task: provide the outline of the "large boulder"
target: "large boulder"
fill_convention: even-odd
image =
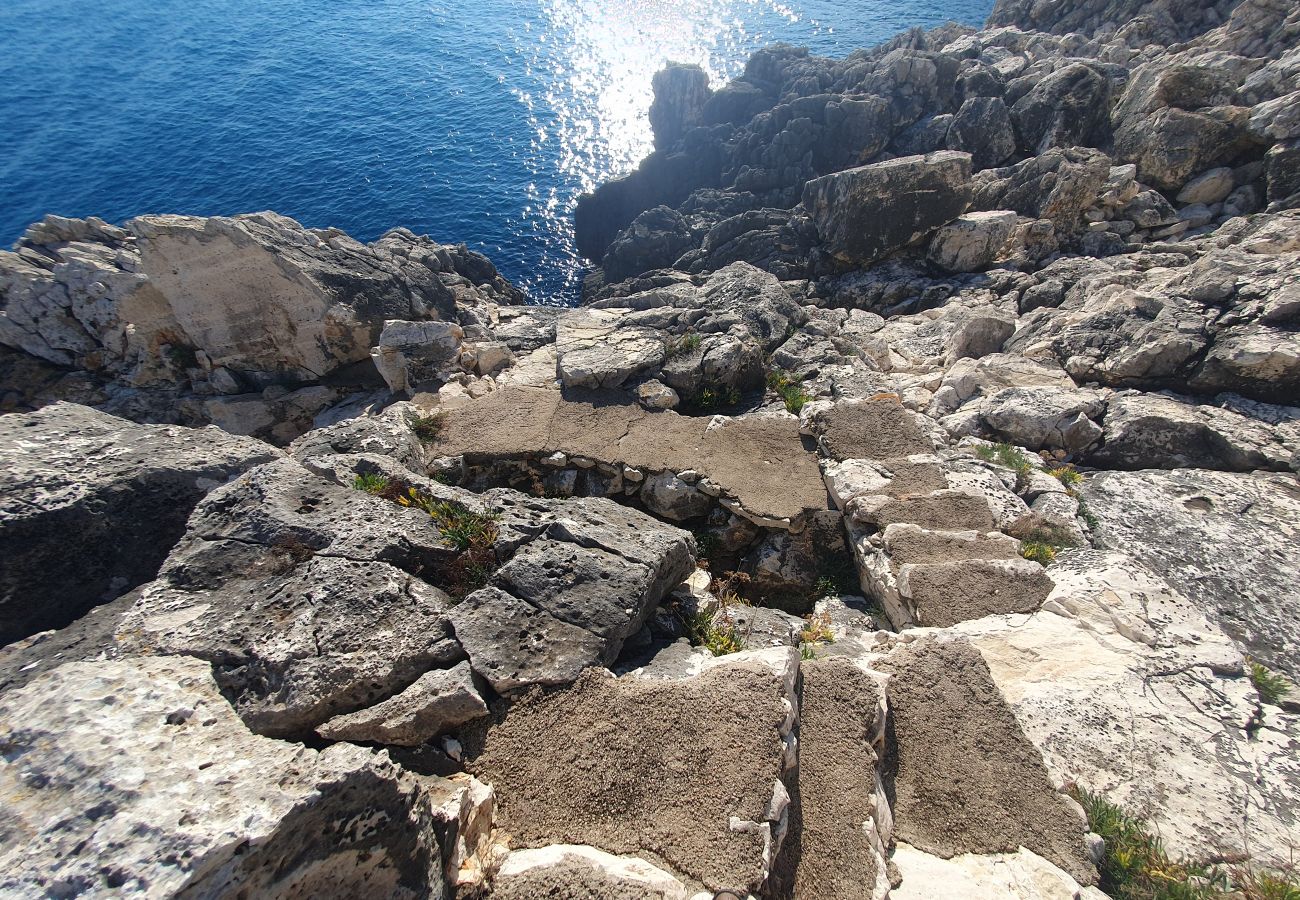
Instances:
[[[1104,146],[1110,139],[1110,118],[1111,90],[1109,78],[1095,68],[1084,63],[1076,62],[1062,67],[1040,81],[1013,105],[1011,112],[1014,119],[1021,149],[1029,155],[1041,154],[1052,147],[1088,146],[1095,147]]]
[[[670,147],[690,128],[700,123],[703,110],[711,94],[708,74],[697,65],[670,64],[653,75],[652,82],[654,100],[648,113],[656,148]]]
[[[408,775],[383,754],[344,744],[318,750],[254,735],[245,728],[219,690],[206,663],[194,659],[159,657],[67,663],[0,697],[0,744],[6,748],[0,778],[6,806],[0,821],[0,892],[7,896],[108,895],[230,897],[248,893],[265,896],[361,895],[380,898],[448,897],[437,830],[458,823],[438,807],[459,808],[460,799],[450,782]]]
[[[1110,173],[1110,159],[1101,152],[1079,147],[1062,149],[1055,148],[1010,167],[981,171],[974,181],[972,208],[976,210],[1012,210],[1029,218],[1051,220],[1059,232],[1069,232],[1078,229],[1084,212],[1095,204]]]
[[[6,560],[0,578],[0,643],[10,642],[42,630],[63,627],[97,604],[107,602],[153,577],[184,530],[191,511],[208,492],[247,469],[276,458],[280,452],[260,441],[228,435],[220,430],[138,425],[76,404],[58,403],[36,412],[0,416],[0,554]]]
[[[607,282],[612,284],[653,269],[670,267],[685,252],[694,246],[694,238],[681,214],[667,206],[658,206],[639,215],[608,248],[602,261],[602,266]]]
[[[945,134],[948,149],[969,152],[972,156],[972,166],[976,171],[1000,165],[1016,151],[1016,139],[1011,115],[1002,97],[975,96],[966,100],[952,119]]]
[[[839,172],[809,181],[804,187],[803,202],[827,251],[840,262],[861,268],[926,237],[967,210],[970,200],[971,155],[948,150],[921,156],[907,157]]]

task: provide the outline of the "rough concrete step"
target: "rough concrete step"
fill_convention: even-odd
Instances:
[[[997,614],[1033,612],[1037,610],[1053,588],[1053,582],[1039,564],[1019,558],[995,560],[964,560],[959,562],[927,564],[906,564],[899,568],[896,581],[899,598],[918,626],[945,627]]]
[[[971,530],[958,531],[926,529],[912,523],[893,523],[883,531],[882,549],[896,567],[908,564],[946,563],[975,559],[1014,559],[1019,557],[1020,540],[996,531],[982,532]]]
[[[855,522],[883,529],[894,523],[908,523],[918,525],[929,530],[971,530],[986,532],[993,530],[994,524],[989,504],[986,498],[979,493],[947,489],[919,496],[895,497],[872,495],[855,497],[847,506],[846,513]]]

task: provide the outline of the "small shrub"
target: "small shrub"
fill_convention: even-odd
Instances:
[[[1005,443],[998,443],[991,446],[982,445],[975,448],[976,455],[983,460],[999,465],[1014,471],[1021,480],[1026,479],[1032,474],[1034,467],[1028,455],[1018,448]]]
[[[443,415],[440,411],[429,415],[413,417],[409,423],[418,440],[423,444],[428,445],[436,442],[439,436],[443,422]]]
[[[352,485],[354,489],[376,496],[382,495],[389,486],[390,479],[385,475],[378,473],[362,473],[354,478]]]
[[[778,370],[767,374],[767,386],[781,398],[789,412],[798,414],[806,403],[813,398],[803,390],[802,385],[787,374]]]
[[[805,644],[830,643],[834,642],[834,637],[831,619],[829,613],[811,614],[805,617],[805,625],[801,632],[801,641]]]
[[[720,625],[715,623],[713,615],[701,610],[685,621],[689,639],[693,645],[706,647],[715,657],[739,652],[745,649],[743,639],[736,627],[729,623]]]
[[[1290,686],[1285,678],[1271,671],[1263,665],[1253,660],[1247,659],[1247,672],[1263,703],[1278,706],[1289,691]]]
[[[811,661],[817,659],[815,651],[813,647],[806,643],[802,643],[800,647],[801,660],[806,661]]]
[[[181,371],[197,368],[198,364],[197,350],[195,347],[183,344],[169,344],[165,352],[173,367]]]
[[[1020,553],[1023,558],[1036,562],[1045,567],[1055,561],[1057,554],[1057,548],[1049,544],[1037,541],[1022,542]]]
[[[1074,488],[1083,482],[1083,475],[1071,464],[1049,467],[1047,473],[1058,480],[1068,488]]]
[[[702,339],[698,333],[689,332],[669,341],[666,345],[666,358],[671,359],[692,353],[700,347]]]
[[[835,579],[825,575],[818,577],[814,585],[814,600],[818,600],[829,597],[835,597],[840,595],[839,585]]]

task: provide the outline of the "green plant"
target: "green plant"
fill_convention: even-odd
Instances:
[[[444,538],[463,553],[476,545],[489,544],[495,540],[497,535],[496,519],[493,515],[474,511],[456,501],[436,499],[410,486],[405,495],[397,497],[397,502],[402,506],[421,509],[431,517]]]
[[[825,575],[817,577],[814,586],[814,599],[817,600],[829,597],[839,596],[841,592],[838,584],[835,579]]]
[[[974,452],[981,459],[1004,467],[1013,470],[1021,480],[1028,478],[1033,472],[1034,467],[1028,455],[1018,448],[1005,443],[999,443],[992,445],[981,445],[976,447]]]
[[[1072,488],[1077,486],[1083,482],[1083,475],[1071,464],[1065,464],[1047,468],[1047,473],[1051,476],[1057,479],[1068,488]]]
[[[779,370],[769,373],[766,380],[767,386],[781,398],[789,412],[798,414],[805,404],[813,398],[804,391],[801,384],[786,373]]]
[[[805,644],[830,643],[835,642],[830,614],[825,612],[820,614],[811,614],[804,617],[806,623],[801,632],[800,639]]]
[[[1055,561],[1057,554],[1057,548],[1047,543],[1036,541],[1026,541],[1021,544],[1020,554],[1023,558],[1036,562],[1045,567]]]
[[[1271,671],[1263,665],[1251,659],[1246,659],[1247,672],[1263,703],[1278,706],[1290,689],[1290,685],[1284,677]]]
[[[1128,814],[1120,807],[1078,786],[1073,786],[1070,792],[1085,810],[1091,830],[1101,836],[1105,842],[1104,854],[1099,868],[1102,890],[1118,900],[1194,900],[1221,896],[1215,873],[1203,867],[1178,863],[1169,858],[1160,840],[1150,832],[1142,821]]]
[[[733,406],[739,403],[741,398],[740,392],[734,387],[702,387],[695,396],[694,405],[702,410],[710,410],[725,406]]]
[[[698,333],[689,332],[667,342],[665,349],[666,357],[670,359],[692,353],[700,347],[702,339]]]
[[[719,538],[715,533],[702,529],[692,530],[692,535],[695,541],[699,560],[705,562],[711,561],[718,551]]]
[[[800,650],[801,660],[805,661],[809,661],[817,659],[815,651],[813,647],[806,643],[802,643],[800,646]]]
[[[1078,516],[1083,519],[1090,529],[1094,530],[1098,528],[1100,523],[1096,516],[1092,513],[1090,509],[1082,498],[1075,495],[1078,507]]]
[[[701,610],[684,621],[692,645],[705,647],[716,657],[738,652],[745,650],[743,638],[736,627],[729,622],[722,624],[715,623],[714,614]]]
[[[410,420],[409,425],[419,441],[423,444],[428,445],[436,442],[440,434],[444,417],[442,412],[436,412],[428,415],[414,417]]]
[[[354,478],[352,485],[354,489],[373,495],[379,496],[388,488],[390,481],[389,477],[379,473],[361,473]]]

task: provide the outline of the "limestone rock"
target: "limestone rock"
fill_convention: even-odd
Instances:
[[[97,604],[106,602],[151,579],[185,529],[186,517],[205,494],[241,472],[277,457],[279,452],[255,439],[233,437],[215,429],[192,430],[177,427],[138,425],[82,406],[60,402],[34,413],[0,416],[0,459],[3,470],[0,509],[0,551],[6,561],[0,581],[0,644],[47,629],[65,626]]]
[[[502,900],[530,900],[542,896],[571,896],[582,892],[591,897],[634,897],[646,900],[687,900],[691,896],[682,882],[666,871],[636,857],[619,857],[590,846],[558,844],[534,849],[523,849],[512,852],[494,877],[492,897]]]
[[[391,391],[400,392],[446,380],[451,373],[459,368],[463,329],[455,323],[390,320],[385,322],[377,345],[372,352],[375,365]]]
[[[1177,469],[1173,471],[1105,472],[1089,479],[1083,494],[1098,521],[1097,538],[1101,545],[1130,555],[1198,604],[1202,612],[1247,647],[1252,657],[1295,678],[1300,677],[1300,635],[1294,614],[1295,588],[1300,576],[1292,546],[1296,539],[1300,510],[1300,486],[1293,475],[1261,473],[1236,474],[1195,469]]]
[[[939,229],[932,238],[927,255],[929,260],[944,270],[955,273],[979,271],[990,266],[1000,258],[1019,222],[1019,215],[1010,211],[990,211],[966,214]]]
[[[1256,469],[1288,469],[1298,447],[1294,442],[1284,443],[1281,433],[1266,423],[1214,406],[1197,404],[1171,395],[1121,392],[1106,402],[1105,443],[1090,455],[1092,460],[1103,465],[1129,469],[1191,467],[1244,471]]]
[[[418,746],[438,735],[487,714],[488,709],[473,682],[468,661],[462,661],[450,669],[428,671],[399,694],[364,710],[336,717],[317,727],[316,732],[325,739],[365,742],[404,746]]]
[[[228,896],[244,890],[267,895],[347,893],[406,898],[447,896],[434,824],[439,817],[428,782],[404,773],[383,755],[345,745],[319,751],[250,734],[222,696],[206,663],[192,658],[158,657],[114,661],[69,663],[43,675],[28,686],[0,695],[0,741],[7,749],[0,780],[6,798],[0,891],[19,897],[64,892]]]
[[[1192,860],[1221,859],[1224,853],[1244,853],[1263,866],[1284,864],[1289,852],[1300,779],[1293,757],[1296,726],[1292,717],[1268,717],[1258,730],[1248,731],[1256,713],[1253,687],[1241,675],[1239,650],[1194,604],[1126,555],[1072,550],[1048,570],[1057,585],[1041,612],[1028,618],[989,619],[958,626],[979,649],[1019,723],[1057,782],[1073,781],[1151,822],[1171,855]]]
[[[804,187],[803,202],[830,254],[847,263],[865,266],[927,236],[965,211],[970,201],[969,185],[971,168],[970,155],[945,150],[925,156],[906,157],[879,164],[852,169],[810,181]]]
[[[1097,147],[1106,145],[1110,136],[1111,89],[1109,79],[1095,68],[1080,62],[1074,62],[1060,68],[1040,81],[1024,96],[1015,102],[1012,111],[1021,148],[1030,154],[1040,154],[1053,147],[1088,146]]]

